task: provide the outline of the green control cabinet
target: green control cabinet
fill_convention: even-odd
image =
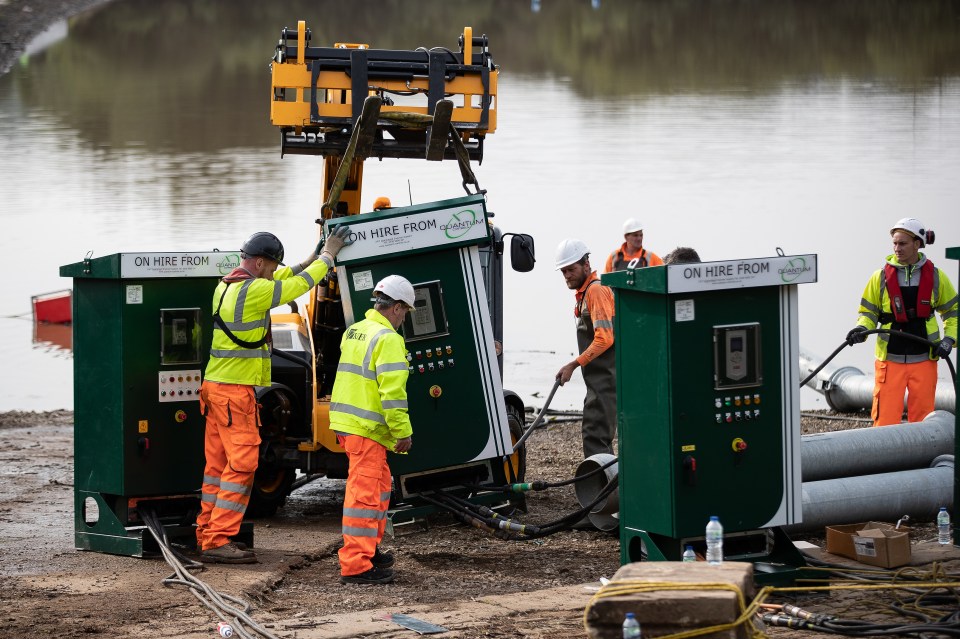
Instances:
[[[960,514],[958,514],[957,505],[960,504],[960,466],[954,464],[955,472],[954,493],[953,508],[951,511],[951,516],[954,522],[953,527],[953,536],[954,546],[960,546]],[[955,415],[955,459],[960,459],[960,428],[957,428],[958,421]],[[960,260],[960,246],[946,248],[946,257],[950,259]],[[954,380],[956,396],[960,396],[960,381]],[[958,279],[953,281],[960,285],[960,275]]]
[[[337,273],[342,292],[347,325],[359,320],[372,305],[373,286],[386,275],[397,274],[406,277],[415,287],[416,308],[408,314],[402,330],[409,353],[408,405],[413,428],[413,448],[409,454],[388,456],[401,498],[445,485],[510,481],[505,476],[503,458],[512,453],[512,444],[477,245],[490,241],[490,231],[483,197],[477,195],[331,220],[326,225],[348,224],[354,241],[339,252]]]
[[[685,544],[704,551],[704,528],[711,515],[718,515],[725,530],[725,555],[731,559],[776,561],[781,550],[792,555],[794,550],[777,527],[802,521],[800,460],[799,357],[797,310],[797,284],[817,281],[817,262],[815,254],[662,266],[604,274],[601,281],[615,290],[621,556],[622,563],[642,560],[679,560]]]
[[[204,463],[203,439],[204,423],[198,404],[198,393],[210,348],[212,292],[219,278],[239,264],[239,253],[204,252],[198,253],[121,253],[61,266],[60,275],[73,278],[75,438],[75,546],[80,549],[139,556],[152,541],[140,514],[146,503],[173,532],[188,533],[197,508]]]

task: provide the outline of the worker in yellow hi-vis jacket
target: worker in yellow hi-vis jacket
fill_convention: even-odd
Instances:
[[[411,283],[400,275],[389,275],[374,287],[374,307],[366,312],[365,318],[347,328],[341,342],[341,354],[331,398],[330,424],[348,457],[349,466],[343,510],[342,529],[344,544],[339,553],[342,583],[379,584],[393,581],[393,553],[380,551],[379,544],[383,537],[392,487],[392,479],[387,461],[387,450],[405,454],[412,446],[412,428],[408,412],[406,385],[408,374],[407,352],[403,336],[397,332],[407,313],[414,308],[415,294]]]
[[[282,265],[284,250],[279,238],[268,232],[255,233],[241,246],[241,264],[218,283],[213,296],[214,328],[210,355],[200,392],[200,407],[205,418],[205,465],[201,490],[201,510],[197,519],[196,538],[203,562],[232,563],[252,563],[257,561],[253,551],[238,547],[231,539],[238,531],[249,501],[259,457],[259,418],[255,387],[271,385],[271,357],[268,345],[270,309],[288,303],[308,291],[324,277],[344,244],[349,229],[343,225],[328,237],[320,255],[314,251],[303,263],[290,267]]]

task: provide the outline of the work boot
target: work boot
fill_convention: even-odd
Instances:
[[[340,580],[342,584],[385,584],[394,581],[394,574],[392,570],[386,569],[375,566],[365,572],[350,576],[341,575]]]
[[[216,548],[205,550],[201,553],[200,558],[202,562],[209,563],[224,563],[233,564],[256,563],[258,562],[256,555],[253,552],[239,549],[235,543],[231,542]]]
[[[395,558],[392,551],[381,551],[381,547],[377,546],[375,554],[371,559],[371,561],[374,567],[383,568],[389,568],[393,566],[395,562]]]

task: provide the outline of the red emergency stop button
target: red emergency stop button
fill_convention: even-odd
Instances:
[[[434,385],[430,387],[429,392],[430,396],[434,398],[439,398],[442,394],[442,388],[438,385]]]
[[[186,421],[187,415],[184,410],[177,410],[174,417],[176,422],[179,423]]]
[[[734,439],[731,446],[734,452],[739,453],[744,452],[747,448],[747,443],[743,439],[738,437]]]

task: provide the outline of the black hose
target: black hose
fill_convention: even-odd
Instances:
[[[578,482],[598,474],[602,472],[614,464],[618,462],[618,458],[614,458],[601,466],[589,472],[582,475],[576,476],[568,480],[564,480],[557,482],[549,482],[538,480],[531,482],[516,483],[504,485],[496,485],[462,484],[463,487],[476,491],[495,492],[509,493],[518,492],[524,492],[527,490],[540,491],[552,488],[560,487]]]
[[[860,333],[865,336],[882,333],[893,334],[903,337],[925,344],[932,348],[936,347],[938,343],[921,337],[900,331],[894,331],[890,329],[877,328]],[[812,379],[844,348],[851,345],[845,341],[836,349],[812,372],[800,383],[801,389]],[[946,362],[951,374],[952,381],[956,384],[956,374],[954,366],[950,358],[941,358]]]
[[[519,448],[530,436],[539,425],[551,402],[556,391],[560,385],[560,380],[558,377],[554,384],[542,409],[528,429],[523,434],[514,445],[513,452],[516,452]]]
[[[538,525],[516,523],[494,512],[492,516],[481,514],[481,509],[493,512],[487,508],[473,503],[449,493],[441,491],[436,492],[432,495],[420,494],[423,499],[451,513],[460,520],[473,526],[492,533],[497,537],[508,540],[527,540],[545,537],[571,528],[585,516],[598,504],[609,496],[618,486],[618,478],[614,476],[597,494],[591,503],[552,522]]]

